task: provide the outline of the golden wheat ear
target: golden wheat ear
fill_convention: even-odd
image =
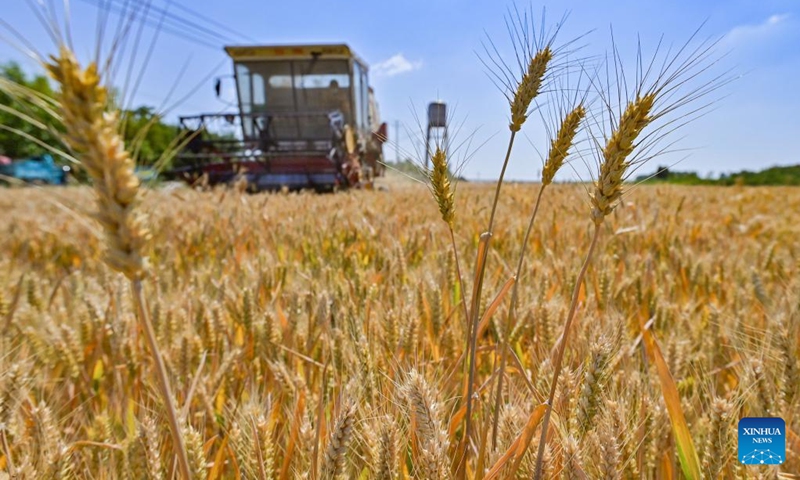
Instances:
[[[118,114],[105,111],[108,94],[93,63],[84,70],[79,66],[74,56],[66,47],[62,47],[60,55],[52,58],[47,66],[48,72],[61,87],[61,106],[63,113],[65,129],[64,140],[77,157],[93,181],[98,210],[95,216],[105,230],[107,250],[106,261],[111,268],[122,273],[131,280],[139,280],[144,276],[145,268],[144,250],[150,234],[144,226],[144,219],[137,208],[139,181],[134,172],[134,163],[125,149],[118,132],[119,127]]]
[[[48,72],[60,87],[60,105],[65,129],[64,140],[91,178],[98,208],[95,216],[104,229],[106,238],[106,262],[110,268],[123,274],[130,280],[137,316],[145,332],[155,364],[158,384],[166,407],[179,467],[184,478],[192,478],[189,461],[166,370],[150,319],[142,287],[142,280],[145,275],[145,250],[149,236],[144,217],[138,209],[139,181],[134,172],[134,162],[125,149],[119,130],[119,117],[117,112],[107,112],[108,92],[94,63],[83,69],[67,46],[62,46],[58,56],[53,56],[46,66]]]
[[[606,76],[605,85],[594,79],[594,85],[606,114],[590,128],[598,167],[591,200],[593,221],[600,223],[612,211],[625,192],[625,183],[643,165],[653,159],[673,152],[677,140],[667,140],[679,130],[706,113],[717,100],[712,96],[735,79],[728,70],[718,73],[713,72],[722,57],[715,52],[720,39],[699,39],[701,25],[677,51],[662,48],[663,37],[658,43],[650,59],[644,59],[640,43],[638,47],[633,87],[629,88],[621,57],[612,34],[612,55],[613,71]]]
[[[514,133],[522,128],[540,95],[557,91],[554,81],[580,62],[574,55],[582,48],[577,44],[583,36],[556,45],[557,38],[568,17],[566,13],[551,29],[546,27],[546,19],[544,9],[538,22],[535,17],[532,10],[519,11],[515,6],[513,11],[509,10],[506,16],[506,25],[514,53],[514,60],[510,63],[506,61],[494,41],[488,35],[483,44],[483,52],[477,56],[486,69],[487,76],[501,92],[509,103],[510,112],[509,129]]]
[[[516,312],[519,299],[519,286],[529,238],[533,228],[546,187],[551,184],[556,174],[564,164],[572,149],[586,113],[585,99],[575,95],[575,98],[568,98],[557,110],[555,121],[558,125],[555,133],[549,133],[550,141],[550,147],[544,165],[541,185],[532,211],[527,229],[523,238],[521,250],[519,254],[515,276],[516,280],[512,288],[511,301],[502,330],[500,345],[500,363],[497,388],[495,398],[492,432],[492,447],[496,448],[499,423],[499,414],[502,403],[502,396],[508,351],[509,334],[517,325]],[[549,123],[545,120],[546,129],[550,131]]]
[[[633,151],[637,139],[653,119],[651,115],[655,99],[655,94],[651,93],[642,97],[638,97],[629,102],[613,132],[603,148],[599,175],[595,185],[595,190],[591,197],[592,207],[591,217],[596,224],[602,223],[606,216],[611,213],[616,203],[622,195],[623,183],[627,169],[630,164],[626,161]]]
[[[552,183],[556,174],[563,166],[573,146],[581,124],[586,115],[586,107],[581,103],[573,108],[563,119],[554,138],[551,139],[550,148],[542,172],[542,185],[546,186]]]
[[[470,438],[474,385],[475,357],[477,346],[477,336],[479,328],[480,309],[487,256],[490,250],[495,217],[502,186],[513,148],[516,136],[527,119],[531,106],[539,95],[548,90],[548,79],[564,69],[564,65],[557,60],[568,46],[558,48],[554,46],[555,38],[566,17],[551,32],[547,32],[543,26],[537,31],[533,23],[528,21],[528,14],[520,15],[519,11],[515,10],[515,15],[508,15],[507,24],[514,48],[519,71],[516,72],[505,63],[495,44],[489,39],[484,48],[487,60],[481,59],[492,79],[507,99],[510,108],[509,139],[494,193],[491,210],[486,230],[482,233],[475,264],[473,288],[469,311],[470,319],[470,337],[468,343],[468,377],[465,420],[465,438]],[[466,459],[466,451],[461,458]],[[460,465],[459,470],[464,471]]]
[[[340,477],[344,472],[347,452],[353,435],[353,431],[356,418],[356,405],[351,403],[345,406],[336,421],[331,431],[324,457],[320,478],[324,480],[334,480]]]
[[[591,218],[595,226],[589,248],[577,279],[563,331],[554,353],[554,370],[537,459],[535,478],[540,480],[542,473],[542,458],[557,385],[577,305],[580,287],[596,248],[604,220],[613,210],[623,194],[623,183],[632,170],[630,166],[639,165],[664,152],[654,149],[658,142],[674,130],[692,119],[708,105],[693,105],[722,86],[725,77],[713,76],[705,81],[703,77],[715,63],[713,53],[716,42],[705,41],[696,46],[692,46],[696,33],[674,55],[668,52],[660,67],[655,67],[659,62],[660,52],[658,48],[647,66],[641,59],[641,48],[638,55],[636,81],[632,92],[628,91],[623,63],[614,43],[613,50],[615,82],[597,90],[609,122],[599,127],[603,132],[611,132],[601,138],[593,136],[599,163],[599,172],[591,196]],[[642,334],[658,368],[659,378],[675,436],[682,470],[688,478],[699,478],[700,472],[698,457],[682,411],[675,384],[655,341],[646,327],[642,329]],[[665,122],[663,126],[652,128],[653,123],[678,112],[688,105],[692,106],[688,114]],[[617,91],[617,100],[612,104],[611,91]],[[597,134],[591,130],[599,126],[589,124],[590,135]]]
[[[429,174],[429,178],[432,192],[438,206],[443,221],[451,228],[453,227],[455,211],[455,204],[454,189],[452,188],[449,176],[450,174],[449,167],[445,152],[437,147],[431,158],[433,167]]]
[[[440,417],[440,405],[437,393],[420,372],[413,370],[407,375],[407,380],[402,389],[414,428],[414,435],[416,443],[414,450],[417,454],[414,460],[414,468],[416,476],[423,478],[435,478],[446,479],[451,477],[450,464],[447,455],[449,441]]]

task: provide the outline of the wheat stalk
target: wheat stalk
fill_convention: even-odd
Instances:
[[[512,121],[509,126],[510,134],[506,152],[498,179],[496,184],[488,226],[481,236],[475,267],[473,290],[471,300],[469,323],[470,337],[468,348],[468,383],[466,405],[465,434],[466,441],[465,446],[469,443],[474,385],[475,358],[477,347],[478,322],[480,317],[480,305],[484,281],[486,262],[490,248],[494,222],[497,207],[505,174],[514,144],[516,135],[527,118],[527,113],[531,103],[540,92],[542,83],[548,70],[548,66],[553,58],[553,52],[548,44],[540,49],[530,57],[527,70],[523,75],[516,88],[510,104]],[[467,460],[467,451],[462,454],[463,461]],[[465,471],[461,465],[458,471]]]
[[[142,279],[145,273],[145,259],[143,253],[149,234],[144,225],[144,220],[137,208],[139,181],[134,172],[134,162],[125,150],[119,131],[118,114],[106,112],[108,94],[94,63],[83,69],[69,49],[62,46],[58,57],[51,57],[51,62],[46,65],[49,74],[61,87],[60,103],[66,131],[64,138],[92,179],[98,208],[96,215],[105,232],[107,250],[105,259],[109,267],[124,274],[129,280],[138,318],[145,333],[156,368],[156,378],[168,415],[174,446],[182,475],[187,479],[191,478],[186,450],[179,426],[176,410],[163,359],[158,346],[143,292]]]
[[[655,94],[648,94],[629,103],[603,150],[600,173],[592,200],[594,206],[591,215],[595,225],[590,245],[583,264],[576,280],[569,309],[562,334],[557,346],[555,357],[553,378],[547,403],[547,410],[542,423],[542,432],[537,457],[536,480],[541,479],[541,462],[556,390],[572,322],[577,308],[578,298],[582,283],[597,244],[602,223],[606,215],[611,212],[622,192],[622,183],[627,165],[626,161],[633,151],[636,139],[650,121],[650,114],[655,98]]]
[[[518,280],[521,275],[528,243],[541,202],[544,190],[552,181],[556,173],[560,169],[568,155],[586,112],[584,106],[579,103],[563,119],[556,135],[551,141],[551,145],[545,165],[542,181],[522,244],[514,277]],[[500,406],[502,401],[502,394],[508,351],[507,353],[508,336],[516,321],[516,314],[519,291],[519,281],[515,281],[512,289],[511,298],[499,344],[500,352],[500,360],[498,384],[495,397],[492,433],[492,447],[496,448]]]

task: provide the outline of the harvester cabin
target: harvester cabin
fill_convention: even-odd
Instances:
[[[242,115],[242,133],[245,140],[258,140],[259,134],[268,131],[272,141],[285,143],[293,141],[306,142],[325,139],[330,133],[330,115],[339,112],[344,122],[363,134],[370,130],[368,68],[345,44],[339,45],[293,46],[246,46],[226,47],[226,52],[233,59],[240,111]]]

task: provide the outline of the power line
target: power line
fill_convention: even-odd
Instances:
[[[151,20],[146,12],[138,21],[145,25],[163,32],[183,39],[195,44],[215,49],[219,49],[219,43],[193,36],[185,31],[180,30],[181,27],[171,24],[169,19],[165,18],[163,22],[158,19]],[[85,3],[91,5],[103,11],[114,13],[122,17],[129,16],[135,16],[133,12],[128,8],[111,5],[110,0],[79,0]]]
[[[134,1],[141,6],[165,18],[167,18],[177,24],[182,24],[190,30],[193,29],[198,32],[203,33],[211,37],[215,37],[223,41],[229,41],[230,37],[186,19],[171,13],[166,9],[154,6],[152,0],[138,0]],[[110,1],[119,3],[123,1],[127,2],[128,0],[110,0]],[[170,0],[166,1],[168,5],[176,5]]]
[[[240,31],[231,28],[217,21],[204,16],[190,8],[182,5],[172,0],[167,0],[168,4],[188,13],[193,16],[235,35],[242,39],[254,43],[258,41],[244,34]]]
[[[150,27],[199,45],[219,50],[221,43],[235,43],[231,37],[198,24],[171,13],[167,10],[149,5],[142,5],[142,0],[136,0],[137,6],[131,7],[129,0],[80,0],[103,11],[111,12],[121,16],[135,16],[138,9],[144,9],[143,17],[137,20]],[[200,16],[195,12],[195,16]]]

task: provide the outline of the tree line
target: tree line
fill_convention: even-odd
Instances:
[[[685,185],[709,185],[732,186],[736,185],[757,186],[772,186],[785,185],[800,186],[800,165],[791,165],[789,166],[774,166],[758,171],[743,170],[739,172],[721,174],[718,178],[705,178],[692,171],[677,171],[671,170],[667,167],[659,166],[655,174],[640,175],[635,181],[639,182],[680,184]]]
[[[55,148],[63,148],[57,134],[63,127],[39,107],[28,102],[19,101],[0,90],[0,155],[15,159],[37,156],[48,152],[41,144],[48,145]],[[137,164],[144,166],[153,166],[159,159],[163,153],[172,147],[174,141],[179,134],[179,127],[165,122],[152,107],[143,105],[136,108],[122,111],[124,118],[124,136],[126,143],[138,142]],[[29,75],[15,62],[0,64],[0,77],[47,97],[57,99],[59,94],[51,85],[48,78],[43,74]],[[37,119],[45,124],[45,129],[38,128],[14,112]],[[56,158],[56,162],[63,162],[60,158]]]

